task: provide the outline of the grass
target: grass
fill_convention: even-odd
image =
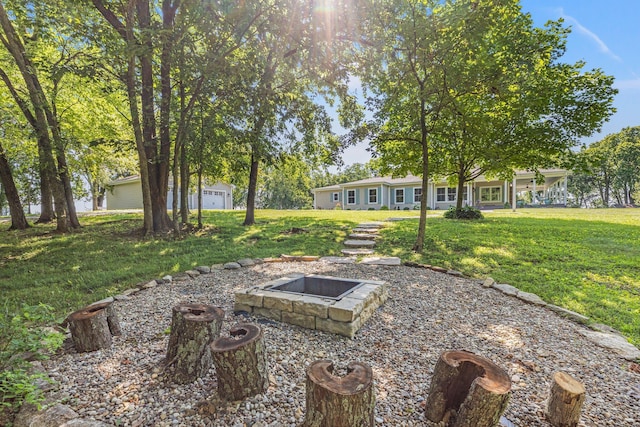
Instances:
[[[160,238],[142,239],[134,232],[141,224],[141,214],[119,214],[88,216],[81,218],[84,228],[67,236],[54,233],[51,226],[39,225],[27,231],[0,231],[0,288],[4,313],[12,313],[22,304],[49,303],[62,316],[84,305],[132,286],[141,281],[184,270],[195,266],[226,262],[244,257],[272,257],[282,254],[339,255],[343,241],[352,227],[359,222],[381,220],[393,216],[418,216],[416,211],[258,211],[256,226],[242,227],[243,211],[210,211],[205,213],[205,229],[177,240]],[[581,313],[619,330],[635,344],[640,346],[640,210],[523,209],[514,213],[508,210],[485,213],[485,220],[471,222],[445,219],[431,211],[428,220],[424,254],[412,253],[418,219],[394,222],[385,231],[377,252],[401,257],[405,261],[433,264],[461,271],[472,277],[492,277],[497,280],[537,294],[547,301]],[[296,233],[294,228],[303,228],[304,232]]]
[[[409,251],[415,238],[416,221],[401,222],[388,232],[381,243],[380,250],[400,257],[404,260],[438,265],[457,270],[473,277],[492,276],[498,283],[508,283],[522,290],[538,294],[546,301],[589,316],[595,321],[609,325],[620,331],[636,345],[640,345],[640,209],[612,210],[546,209],[530,209],[513,212],[507,210],[486,213],[483,221],[446,220],[442,218],[429,219],[424,253],[420,255]]]

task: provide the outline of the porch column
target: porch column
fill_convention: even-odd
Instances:
[[[568,176],[566,173],[564,178],[563,195],[563,203],[565,207],[567,206],[568,194]]]
[[[534,176],[532,188],[533,189],[532,193],[532,204],[537,204],[537,194],[536,181],[535,176]]]
[[[504,186],[503,204],[508,203],[509,199],[508,194],[508,182],[506,179],[504,182],[503,188]]]
[[[472,186],[471,182],[468,182],[467,185],[467,205],[469,206],[473,206],[473,201]]]
[[[515,212],[516,210],[517,197],[516,192],[516,177],[514,176],[512,183],[512,212]]]

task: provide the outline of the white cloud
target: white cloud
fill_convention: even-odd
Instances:
[[[618,62],[622,62],[622,59],[615,54],[600,38],[600,37],[587,28],[582,25],[578,20],[569,15],[564,14],[564,9],[560,8],[559,11],[560,16],[568,23],[572,25],[578,32],[586,36],[590,39],[597,45],[599,50],[612,58]]]

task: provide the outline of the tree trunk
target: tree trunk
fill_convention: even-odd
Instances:
[[[267,363],[261,326],[250,324],[240,324],[230,329],[230,337],[219,337],[211,346],[213,358],[216,369],[216,374],[218,381],[218,393],[221,400],[234,401],[265,392],[269,384]]]
[[[79,352],[87,352],[110,347],[112,343],[112,335],[120,335],[121,331],[116,312],[111,303],[101,303],[89,306],[70,314],[67,319],[75,348]]]
[[[429,158],[427,134],[426,119],[425,102],[422,98],[420,105],[421,142],[422,152],[422,194],[420,206],[420,215],[417,238],[412,250],[416,252],[421,253],[424,247],[424,242],[426,227],[427,204],[429,173]]]
[[[173,380],[178,383],[190,383],[203,376],[209,371],[212,361],[210,345],[219,336],[225,312],[220,308],[201,304],[188,304],[184,303],[173,307],[171,330],[166,359]]]
[[[430,387],[426,404],[425,415],[430,421],[438,423],[442,421],[452,427],[493,427],[498,425],[500,417],[506,408],[510,396],[511,382],[509,376],[504,370],[485,358],[465,351],[446,351],[440,357],[435,368]]]
[[[577,427],[580,419],[581,411],[586,395],[584,385],[579,382],[569,375],[563,372],[556,372],[553,376],[553,381],[548,402],[546,414],[549,422],[555,427]]]
[[[462,209],[463,200],[462,195],[463,197],[464,186],[466,182],[465,181],[464,172],[459,172],[458,175],[457,193],[456,200],[456,209],[458,210]]]
[[[51,223],[55,218],[55,212],[53,202],[53,197],[50,183],[47,177],[44,164],[44,156],[41,152],[40,144],[38,144],[39,158],[40,191],[41,197],[40,196],[41,210],[40,215],[36,223]]]
[[[347,368],[347,375],[342,378],[333,375],[333,363],[328,360],[320,360],[312,363],[307,369],[306,392],[306,414],[303,427],[362,427],[374,425],[375,393],[372,369],[368,365],[358,362],[350,363]]]
[[[24,211],[12,174],[10,166],[2,145],[0,143],[0,182],[2,183],[9,207],[11,222],[10,230],[17,229],[22,230],[30,227],[25,215]]]
[[[197,204],[197,218],[198,228],[201,229],[203,228],[202,215],[202,169],[201,166],[198,170],[197,177],[198,181]]]
[[[181,191],[180,196],[181,200],[180,201],[181,208],[180,209],[181,221],[184,225],[189,223],[189,181],[190,173],[189,164],[186,157],[186,152],[184,144],[182,146],[180,164],[181,179],[180,184]]]
[[[247,226],[255,224],[255,200],[257,188],[258,171],[259,167],[259,161],[255,155],[255,149],[251,157],[251,162],[249,182],[247,198],[247,207],[245,219],[243,225]]]

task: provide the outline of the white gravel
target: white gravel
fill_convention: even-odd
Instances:
[[[588,393],[580,426],[640,426],[640,375],[629,370],[630,364],[610,351],[597,346],[578,333],[580,326],[558,316],[547,309],[530,305],[469,280],[427,270],[400,266],[396,267],[310,262],[263,264],[236,270],[217,270],[189,281],[162,285],[139,292],[128,300],[115,302],[123,332],[108,350],[79,354],[70,347],[44,364],[49,375],[60,383],[58,396],[82,417],[120,426],[298,426],[305,417],[305,369],[313,360],[330,358],[343,371],[349,361],[363,361],[373,368],[376,385],[376,423],[387,426],[433,426],[424,418],[423,408],[435,362],[443,350],[463,349],[485,356],[509,372],[513,382],[513,393],[504,417],[517,426],[547,426],[543,412],[552,374],[558,370],[565,371],[584,383]],[[262,319],[249,319],[262,323],[269,362],[270,386],[266,393],[241,402],[223,403],[218,399],[215,370],[191,385],[174,385],[165,377],[162,370],[173,306],[180,302],[198,302],[220,306],[226,311],[225,330],[246,318],[233,315],[233,292],[279,277],[291,272],[315,273],[343,277],[387,281],[391,286],[389,299],[352,339]]]

